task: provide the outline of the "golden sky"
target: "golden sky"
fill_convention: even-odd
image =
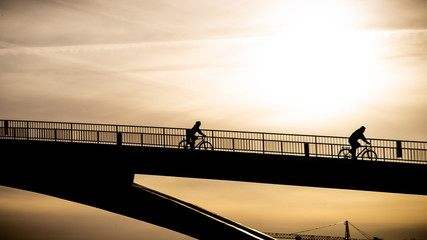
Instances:
[[[191,127],[196,120],[202,121],[202,128],[346,136],[362,125],[367,126],[366,137],[426,141],[427,96],[427,2],[422,0],[395,1],[377,0],[311,0],[268,0],[205,1],[197,0],[164,1],[114,0],[1,0],[0,8],[0,119],[15,119],[104,123],[178,127]],[[335,210],[349,214],[336,216],[336,222],[357,217],[356,225],[379,226],[371,231],[398,231],[402,225],[411,233],[427,227],[427,221],[422,214],[427,204],[427,198],[416,196],[354,192],[305,188],[289,188],[282,185],[283,199],[297,191],[309,195],[302,198],[325,198],[325,202],[340,202],[344,209],[347,195],[360,200],[360,205],[353,211]],[[314,209],[314,215],[305,216],[301,209],[316,205],[311,202],[300,202],[289,205],[301,210],[299,216],[277,216],[280,211],[262,217],[273,221],[257,221],[258,214],[244,210],[236,211],[232,203],[224,204],[224,215],[245,216],[250,225],[261,230],[280,231],[279,221],[295,226],[290,231],[334,223],[334,216],[320,220],[327,213]],[[3,189],[0,196],[1,211],[10,211],[10,206],[4,202],[10,189]],[[375,212],[380,217],[360,216],[360,209],[381,209]],[[249,189],[260,192],[272,186],[244,184]],[[183,185],[181,190],[195,194],[191,186]],[[215,192],[219,193],[232,186],[215,187]],[[163,179],[179,185],[180,179]],[[380,208],[384,200],[391,208]],[[278,190],[274,189],[267,193],[273,196]],[[409,234],[395,239],[412,238]],[[427,232],[417,235],[427,239]],[[221,211],[222,206],[211,206]],[[390,216],[392,209],[399,212]]]

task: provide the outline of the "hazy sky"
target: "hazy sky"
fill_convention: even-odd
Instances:
[[[184,0],[145,1],[139,0],[0,0],[0,119],[13,119],[86,122],[179,127],[191,127],[196,120],[202,121],[202,128],[346,136],[362,125],[367,126],[366,137],[425,141],[427,137],[427,13],[427,0],[394,1],[378,0],[312,0],[267,0],[224,1]],[[248,198],[247,210],[234,207],[240,195],[224,196],[224,204],[208,204],[194,186],[214,186],[208,191],[222,195],[236,184],[183,179],[144,177],[142,181],[171,192],[177,189],[190,201],[203,201],[200,205],[232,217],[257,229],[268,231],[293,231],[329,224],[347,219],[363,229],[389,239],[427,239],[426,197],[406,195],[372,193],[238,183],[252,195],[267,194],[272,201]],[[105,239],[102,229],[111,229],[108,225],[120,224],[118,232],[129,232],[125,228],[158,229],[153,226],[67,202],[3,187],[0,192],[0,228],[22,233],[18,218],[29,219],[44,213],[35,211],[32,203],[53,214],[42,219],[66,219],[63,226],[84,217],[88,223],[82,227],[82,232],[99,231],[99,239]],[[261,212],[252,212],[256,204],[277,205]],[[271,211],[281,204],[293,209],[292,213],[282,215],[280,210]],[[19,199],[29,212],[12,207]],[[324,199],[325,210],[311,199]],[[59,205],[61,210],[49,208],[47,202]],[[307,201],[289,202],[294,195]],[[100,218],[106,219],[106,225],[96,225]],[[331,211],[333,204],[341,206]],[[45,225],[39,222],[37,226],[43,229]],[[84,239],[84,235],[73,239]]]

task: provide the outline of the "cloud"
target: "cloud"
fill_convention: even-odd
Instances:
[[[154,48],[157,47],[186,47],[190,46],[207,47],[212,44],[231,43],[242,43],[256,40],[258,38],[231,38],[229,39],[222,39],[200,40],[167,41],[140,42],[128,43],[97,44],[86,44],[58,46],[33,47],[29,46],[24,46],[11,43],[10,42],[0,41],[0,55],[4,55],[11,54],[13,55],[22,54],[57,53],[75,53],[93,51],[118,51],[128,49]]]

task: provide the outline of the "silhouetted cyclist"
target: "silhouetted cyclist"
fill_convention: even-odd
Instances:
[[[363,140],[366,144],[370,144],[366,139],[364,135],[365,129],[367,129],[363,126],[353,132],[349,138],[349,142],[351,146],[350,152],[353,160],[356,160],[356,152],[357,148],[361,147],[361,145],[358,141],[359,139]]]
[[[187,135],[186,138],[188,144],[190,144],[190,149],[194,150],[195,142],[198,138],[199,137],[195,136],[195,133],[198,133],[203,136],[206,137],[206,135],[200,130],[201,122],[199,121],[197,121],[193,127],[192,129],[187,129],[186,134]]]

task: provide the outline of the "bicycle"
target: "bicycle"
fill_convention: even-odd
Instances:
[[[194,149],[203,150],[213,150],[213,146],[210,142],[206,141],[204,136],[202,136],[200,141],[195,145]],[[178,148],[183,149],[190,149],[190,145],[185,138],[178,144]]]
[[[377,161],[377,156],[376,152],[371,149],[371,145],[365,145],[364,147],[363,145],[363,150],[359,152],[356,156],[356,160],[360,155],[361,157],[361,159],[364,160]],[[345,148],[344,146],[339,152],[338,154],[338,158],[341,159],[352,159],[352,155],[350,151],[350,148]]]

